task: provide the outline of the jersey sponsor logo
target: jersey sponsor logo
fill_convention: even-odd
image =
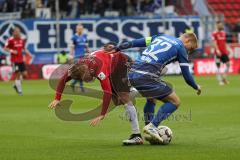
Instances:
[[[106,75],[102,72],[101,71],[98,75],[98,77],[100,80],[104,80],[106,77]]]

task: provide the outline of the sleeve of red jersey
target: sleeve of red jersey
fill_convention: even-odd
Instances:
[[[212,40],[216,40],[215,32],[213,32],[212,35]]]
[[[4,47],[7,48],[11,48],[11,39],[10,38],[8,39],[7,40]]]
[[[100,80],[101,85],[103,92],[103,99],[102,106],[101,115],[105,115],[106,114],[110,104],[112,96],[112,92],[111,85],[109,77],[107,77],[103,80]]]
[[[69,74],[67,73],[62,77],[61,78],[58,83],[56,90],[55,96],[55,100],[59,100],[60,102],[62,94],[66,84],[66,81],[67,83],[70,79],[71,81],[71,77],[67,75]]]

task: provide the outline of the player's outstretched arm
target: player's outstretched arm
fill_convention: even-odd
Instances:
[[[150,37],[145,37],[147,38],[142,38],[133,40],[128,42],[124,42],[119,45],[118,48],[120,50],[129,49],[127,48],[142,47],[146,47],[151,43],[151,39],[153,38]]]
[[[9,52],[7,53],[18,54],[17,50],[12,49],[12,45],[10,44],[12,44],[10,40],[8,39],[4,47],[4,51]]]
[[[197,94],[200,95],[201,93],[201,87],[198,85],[196,83],[192,75],[189,70],[189,66],[186,62],[185,64],[180,64],[180,69],[181,67],[182,74],[184,78],[186,83],[190,86],[196,90],[197,90]]]
[[[31,56],[31,55],[30,51],[26,48],[24,50],[26,54],[27,54]]]
[[[62,79],[60,79],[56,89],[55,98],[49,105],[48,107],[51,109],[52,109],[56,108],[59,103],[61,99],[62,93],[65,87],[66,81],[67,83],[70,79],[71,81],[71,77],[67,75],[69,74],[67,73],[62,77],[60,78]]]
[[[186,49],[184,47],[180,47],[182,48],[179,48],[179,51],[177,57],[178,62],[179,62],[183,77],[184,77],[186,83],[190,86],[196,90],[197,90],[197,94],[200,95],[201,93],[201,87],[198,85],[196,83],[191,73],[190,74],[189,63]]]
[[[101,86],[104,93],[103,94],[103,100],[101,114],[97,117],[91,120],[90,124],[91,126],[95,126],[100,123],[101,119],[102,121],[106,115],[108,109],[111,101],[112,96],[112,92],[111,88],[110,79],[108,78],[105,79],[100,81],[101,82]]]

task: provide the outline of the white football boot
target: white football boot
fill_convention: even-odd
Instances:
[[[158,132],[158,128],[156,127],[151,123],[150,123],[144,127],[143,130],[144,133],[149,135],[155,140],[159,143],[163,143],[163,140],[160,136]],[[145,139],[148,141],[151,139],[149,138]]]
[[[123,145],[139,145],[143,144],[143,140],[140,134],[132,134],[129,139],[125,140],[123,140]]]

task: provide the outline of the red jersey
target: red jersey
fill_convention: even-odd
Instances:
[[[85,63],[88,67],[90,71],[90,72],[94,73],[94,76],[100,81],[102,89],[104,93],[103,95],[103,99],[101,115],[105,115],[107,112],[112,96],[112,87],[110,79],[110,75],[114,70],[115,65],[112,65],[112,62],[114,57],[118,58],[120,56],[113,56],[116,54],[107,54],[103,51],[105,50],[98,50],[94,52],[93,52],[90,57],[80,59],[79,62],[81,62]],[[60,80],[59,84],[58,85],[55,97],[55,99],[60,100],[66,82],[70,80],[72,78],[65,74]]]
[[[226,33],[223,31],[216,31],[212,33],[212,39],[215,40],[218,47],[221,55],[226,55],[228,54],[227,50],[226,41]],[[216,51],[215,52],[216,54]]]
[[[12,50],[16,50],[17,52],[17,54],[15,54],[11,53],[11,62],[16,63],[22,63],[23,61],[23,56],[22,52],[25,47],[25,40],[21,38],[18,38],[10,37],[7,41],[5,45],[5,48],[8,48]]]

